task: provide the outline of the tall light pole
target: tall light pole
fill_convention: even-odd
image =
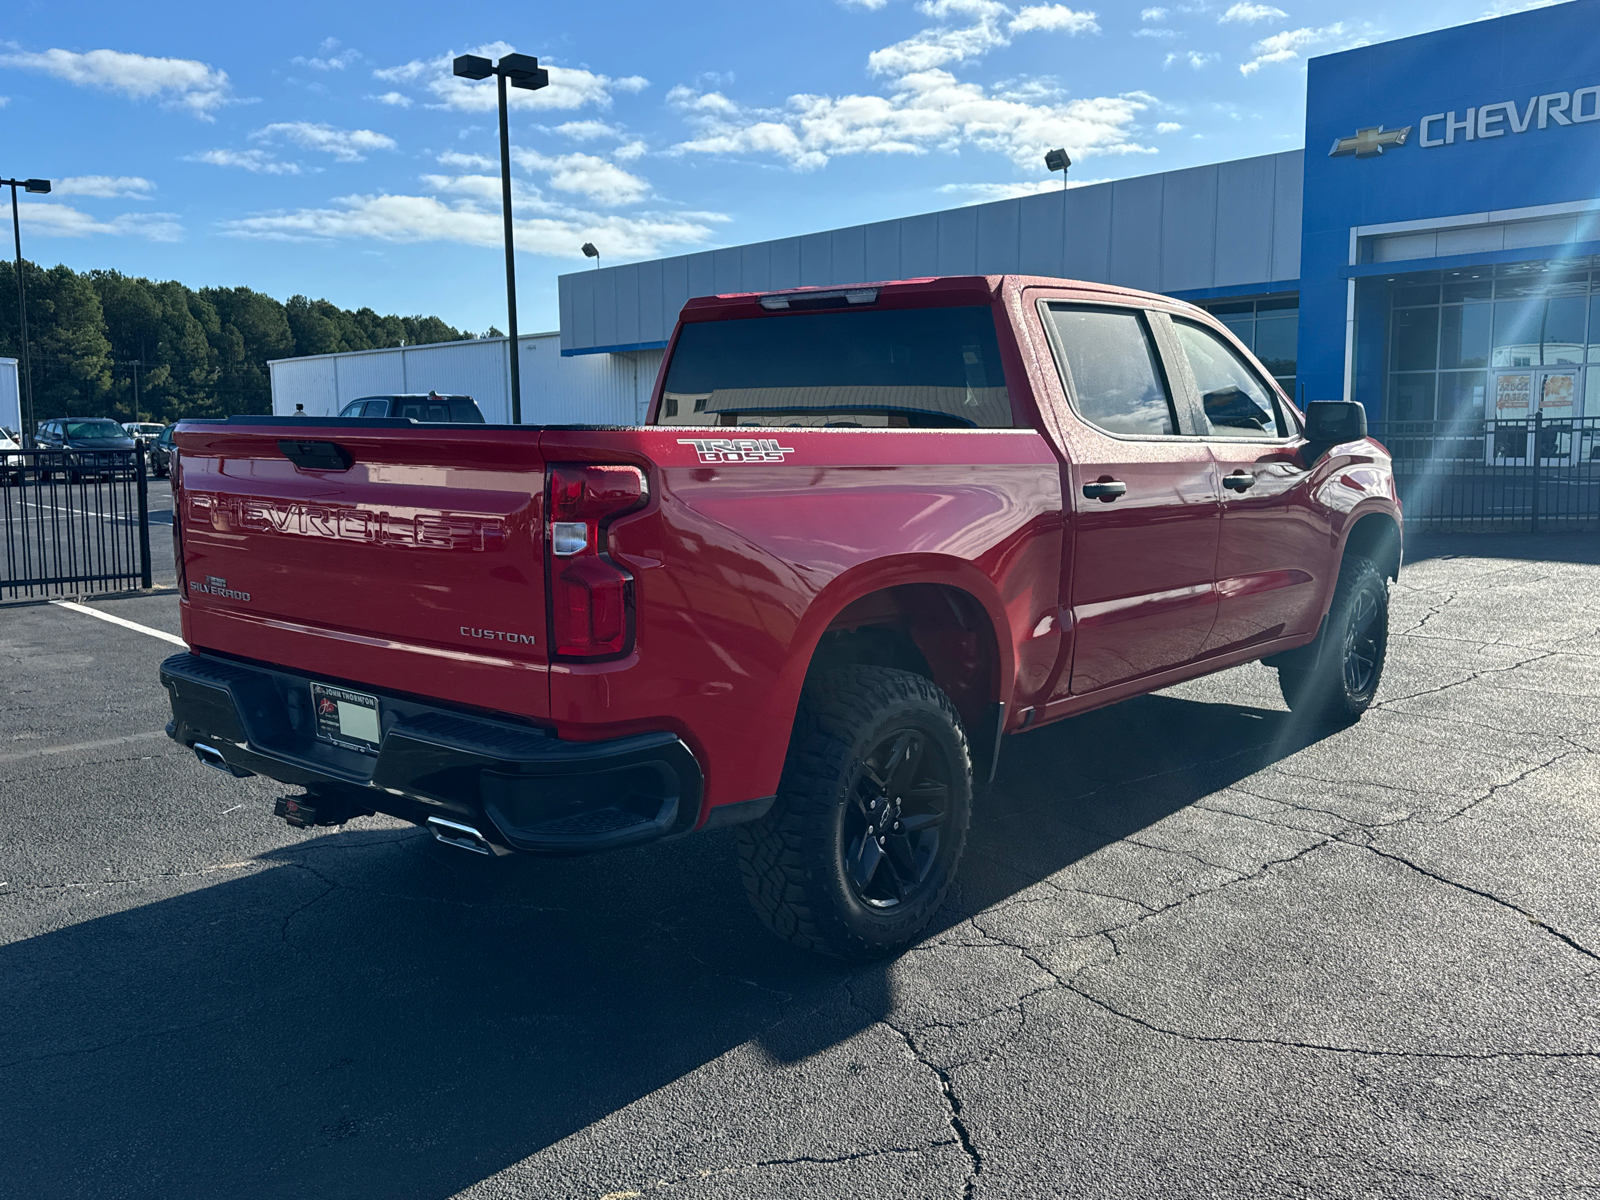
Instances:
[[[1047,169],[1052,172],[1058,170],[1062,172],[1063,190],[1065,190],[1067,181],[1067,171],[1071,164],[1070,158],[1065,150],[1058,148],[1047,152],[1044,159]]]
[[[479,81],[493,75],[497,78],[504,235],[506,264],[512,424],[521,424],[519,353],[516,302],[512,207],[511,168],[508,123],[507,85],[535,91],[548,85],[548,71],[538,67],[538,58],[520,54],[504,55],[496,64],[486,57],[471,55],[458,56],[453,62],[453,75]]]
[[[29,194],[48,194],[51,190],[51,181],[40,179],[0,179],[0,185],[10,186],[14,235],[21,343],[22,371],[22,391],[19,418],[24,448],[34,448],[33,424],[33,404],[26,315],[26,296],[20,240],[20,224],[18,211],[17,190],[19,184]]]

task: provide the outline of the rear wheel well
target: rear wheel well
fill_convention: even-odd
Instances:
[[[969,592],[939,584],[906,584],[868,594],[850,603],[832,620],[820,639],[807,670],[808,680],[819,671],[854,664],[899,668],[924,676],[941,688],[951,699],[969,730],[979,729],[998,693],[999,655],[995,631],[986,610]]]
[[[1370,513],[1360,519],[1352,529],[1345,542],[1344,555],[1358,554],[1370,559],[1384,576],[1397,581],[1401,563],[1401,542],[1397,525],[1389,515],[1378,513]]]

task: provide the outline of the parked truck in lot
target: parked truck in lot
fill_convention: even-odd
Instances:
[[[181,424],[172,485],[185,652],[163,663],[176,740],[233,775],[260,774],[306,790],[278,808],[295,825],[324,825],[379,811],[427,826],[443,841],[485,854],[589,852],[735,825],[745,885],[758,914],[778,934],[808,948],[852,957],[890,952],[919,936],[948,889],[963,851],[976,783],[990,779],[1004,737],[1252,659],[1275,665],[1289,707],[1311,720],[1355,720],[1373,699],[1385,659],[1388,583],[1400,571],[1402,526],[1388,458],[1354,403],[1311,404],[1302,415],[1224,326],[1183,302],[1122,289],[1036,277],[960,277],[695,299],[682,310],[644,426],[630,427],[420,425],[407,420],[238,417]]]

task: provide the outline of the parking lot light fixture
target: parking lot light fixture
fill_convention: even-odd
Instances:
[[[1052,172],[1062,171],[1063,190],[1066,186],[1067,172],[1071,164],[1071,160],[1064,148],[1056,148],[1045,153],[1044,160],[1048,170]]]
[[[520,373],[516,300],[510,152],[508,125],[507,84],[526,90],[537,90],[549,85],[548,71],[539,67],[537,57],[520,54],[507,54],[496,63],[479,55],[464,55],[454,58],[452,68],[454,76],[474,80],[483,80],[493,75],[497,82],[504,236],[506,265],[508,320],[508,352],[512,424],[521,424]]]
[[[599,265],[600,253],[592,242],[586,242],[581,247],[581,251],[585,257],[593,258],[595,261],[595,266],[598,270]]]
[[[21,249],[17,189],[20,184],[28,194],[48,194],[51,190],[51,181],[43,179],[31,178],[26,180],[0,179],[0,186],[9,186],[13,223],[21,347],[22,386],[21,390],[19,420],[22,425],[23,446],[30,449],[35,448],[34,429],[34,416],[26,312],[26,293]]]

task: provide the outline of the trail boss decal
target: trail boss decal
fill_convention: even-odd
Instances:
[[[776,439],[768,438],[755,439],[743,438],[739,439],[678,439],[678,444],[694,446],[701,463],[783,463],[786,455],[794,452],[792,448],[782,447]]]

